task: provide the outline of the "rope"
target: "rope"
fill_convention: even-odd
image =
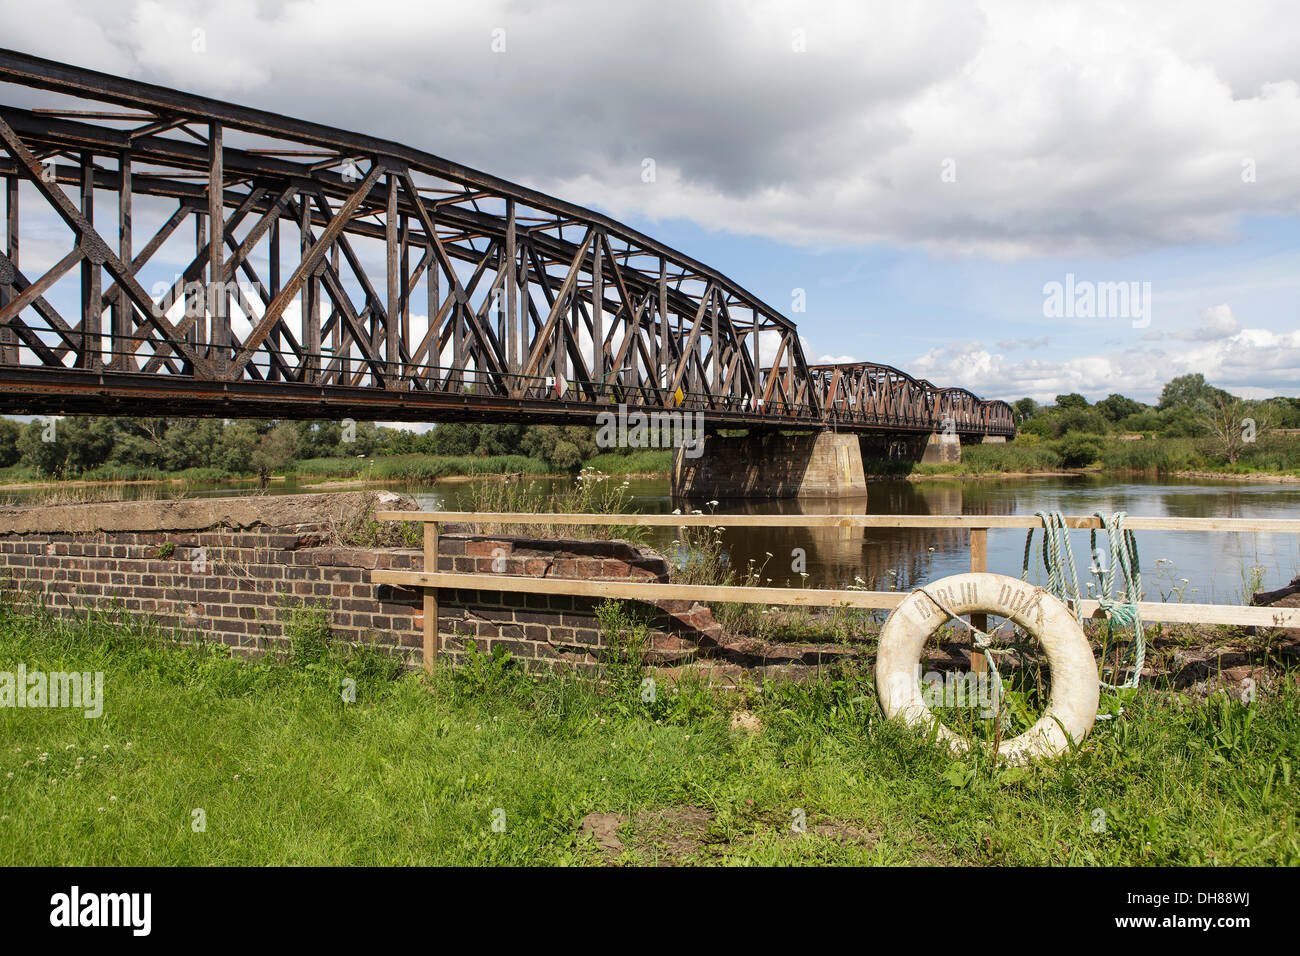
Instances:
[[[1133,627],[1133,672],[1122,684],[1114,685],[1099,679],[1101,685],[1110,690],[1137,689],[1144,665],[1146,645],[1137,602],[1141,595],[1140,563],[1136,539],[1132,531],[1124,527],[1126,513],[1121,511],[1109,517],[1094,511],[1108,537],[1111,560],[1103,567],[1098,567],[1097,528],[1090,531],[1090,547],[1095,560],[1089,571],[1098,579],[1098,601],[1107,619],[1107,647],[1111,643],[1118,628]],[[1077,570],[1064,516],[1060,511],[1040,511],[1035,514],[1043,523],[1042,559],[1048,580],[1046,590],[1066,603],[1082,628],[1083,620]],[[976,627],[946,606],[922,585],[912,591],[922,593],[950,619],[971,631],[974,647],[986,655],[997,700],[1003,700],[1003,682],[995,658],[1019,648],[1014,647],[994,647],[994,635]],[[1027,582],[1034,535],[1032,528],[1027,534],[1023,556],[1022,579]],[[1114,590],[1116,570],[1122,573],[1124,587],[1117,599]],[[1010,727],[1010,716],[999,706],[1003,729]],[[1097,715],[1099,720],[1110,720],[1113,715]]]
[[[1094,512],[1107,535],[1111,561],[1099,567],[1096,528],[1090,531],[1090,548],[1095,559],[1091,571],[1098,580],[1098,602],[1106,616],[1107,626],[1106,647],[1111,644],[1117,629],[1132,627],[1134,633],[1132,645],[1132,673],[1123,683],[1116,685],[1099,680],[1102,686],[1113,691],[1138,688],[1145,661],[1146,645],[1137,603],[1141,595],[1140,563],[1136,539],[1132,531],[1123,527],[1127,513],[1120,511],[1108,518],[1100,512]],[[1046,589],[1070,606],[1082,628],[1083,621],[1077,571],[1064,517],[1059,511],[1040,511],[1035,514],[1043,523],[1042,559],[1048,580]],[[1022,579],[1027,580],[1034,533],[1032,528],[1027,534],[1023,558]],[[1123,589],[1117,598],[1114,591],[1116,570],[1123,575]],[[1099,715],[1099,719],[1110,719],[1110,715]]]
[[[923,586],[917,586],[912,593],[921,592],[945,614],[949,620],[953,620],[965,627],[971,632],[974,646],[985,654],[991,675],[995,699],[999,704],[999,713],[1002,727],[1005,731],[1011,727],[1010,717],[1000,705],[1003,698],[1003,683],[994,656],[1008,653],[1014,648],[1001,648],[993,646],[993,635],[978,628],[948,608]]]
[[[1099,581],[1098,600],[1107,618],[1107,647],[1111,643],[1117,628],[1132,627],[1134,633],[1133,646],[1133,669],[1131,675],[1120,685],[1102,684],[1111,690],[1136,689],[1139,685],[1146,652],[1144,634],[1137,603],[1141,596],[1141,573],[1136,539],[1132,531],[1124,527],[1125,512],[1117,512],[1109,519],[1099,512],[1095,513],[1107,535],[1112,559],[1107,566],[1094,571]],[[1114,580],[1117,569],[1122,572],[1124,587],[1118,599],[1114,598]],[[1097,529],[1090,531],[1090,550],[1097,556]]]

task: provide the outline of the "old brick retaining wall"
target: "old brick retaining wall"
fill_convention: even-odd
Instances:
[[[303,604],[323,606],[333,636],[397,652],[412,666],[420,662],[423,624],[419,591],[370,583],[372,569],[422,570],[422,551],[401,547],[362,547],[344,542],[389,529],[368,521],[373,508],[413,508],[412,500],[380,491],[348,494],[262,497],[0,509],[0,586],[8,600],[33,600],[62,615],[110,605],[204,639],[220,641],[248,654],[287,651],[285,624],[290,609]],[[439,591],[442,655],[456,661],[471,638],[482,651],[501,644],[529,667],[596,666],[607,646],[594,611],[599,600],[562,596],[505,594],[451,589]],[[668,564],[653,551],[618,541],[546,541],[516,537],[460,535],[450,526],[441,538],[439,570],[616,580],[666,580]],[[651,620],[646,656],[651,664],[674,665],[712,654],[724,642],[709,608],[678,601],[642,607]]]

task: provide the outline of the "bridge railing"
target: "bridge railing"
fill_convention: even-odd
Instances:
[[[1001,529],[1040,530],[1043,521],[1035,516],[946,515],[840,515],[584,514],[381,511],[374,514],[379,521],[415,522],[423,525],[424,571],[374,570],[371,577],[375,583],[420,588],[423,593],[423,648],[425,668],[430,670],[440,648],[438,632],[438,590],[450,589],[622,599],[649,602],[677,600],[758,604],[762,605],[893,610],[906,596],[906,592],[859,589],[788,588],[609,581],[437,571],[439,531],[446,524],[647,527],[691,528],[768,527],[964,530],[969,533],[970,571],[987,571],[988,531]],[[1148,622],[1274,627],[1300,627],[1300,608],[1288,608],[1139,601],[1138,612]],[[1127,517],[1125,526],[1132,530],[1300,534],[1300,519],[1266,519]],[[1101,530],[1101,520],[1094,516],[1071,516],[1064,518],[1067,528]],[[1104,620],[1107,615],[1098,600],[1081,600],[1078,606],[1085,619]],[[973,625],[986,627],[981,615],[972,615]]]

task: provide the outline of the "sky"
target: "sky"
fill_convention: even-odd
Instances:
[[[1192,371],[1241,396],[1300,395],[1300,9],[1296,3],[944,2],[875,3],[677,2],[455,3],[98,0],[43,0],[39,17],[25,0],[0,0],[0,46],[395,140],[605,212],[715,268],[797,322],[809,361],[877,361],[990,398],[1125,395],[1152,402],[1166,380]]]

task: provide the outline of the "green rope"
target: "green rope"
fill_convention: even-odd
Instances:
[[[1138,686],[1145,661],[1146,645],[1137,603],[1141,596],[1140,563],[1136,540],[1132,531],[1123,527],[1127,515],[1121,511],[1108,518],[1100,512],[1094,512],[1107,535],[1111,559],[1104,566],[1097,559],[1097,528],[1090,532],[1090,547],[1095,559],[1091,571],[1098,580],[1098,601],[1107,619],[1107,647],[1114,640],[1117,629],[1133,627],[1132,674],[1122,683],[1117,685],[1099,681],[1108,690],[1134,689]],[[1070,606],[1081,626],[1083,622],[1077,571],[1064,517],[1059,511],[1040,511],[1035,514],[1043,523],[1042,561],[1048,577],[1047,590]],[[1027,580],[1034,533],[1032,528],[1027,535],[1023,558],[1022,579]],[[1122,575],[1123,589],[1117,598],[1114,591],[1116,571]]]
[[[1123,525],[1127,514],[1121,511],[1108,518],[1100,512],[1094,513],[1107,535],[1111,560],[1102,567],[1097,560],[1097,528],[1090,531],[1090,548],[1095,558],[1090,572],[1098,579],[1098,601],[1107,619],[1107,647],[1114,640],[1117,629],[1133,627],[1132,673],[1122,684],[1115,685],[1099,680],[1102,686],[1110,690],[1134,689],[1138,687],[1145,661],[1146,645],[1138,605],[1141,595],[1140,561],[1135,535]],[[1040,511],[1035,514],[1043,523],[1042,559],[1048,580],[1046,590],[1066,603],[1082,627],[1083,619],[1077,570],[1064,515],[1058,511]],[[1003,683],[995,656],[1023,649],[1018,647],[995,647],[993,634],[981,630],[948,608],[923,586],[912,591],[922,593],[951,620],[971,631],[975,648],[983,652],[988,663],[997,700],[1003,700]],[[1028,580],[1034,533],[1032,528],[1027,534],[1023,557],[1022,580]],[[1117,598],[1114,589],[1116,571],[1122,575],[1123,589]],[[1010,716],[999,708],[1004,729],[1010,726]],[[1099,715],[1098,719],[1110,719],[1110,715]]]
[[[1107,618],[1107,647],[1112,643],[1117,628],[1133,627],[1133,672],[1122,684],[1113,685],[1102,682],[1109,690],[1137,689],[1145,660],[1145,638],[1137,604],[1141,596],[1141,573],[1136,539],[1132,531],[1124,527],[1125,512],[1117,512],[1109,519],[1099,512],[1095,513],[1107,535],[1110,549],[1110,560],[1107,566],[1093,570],[1099,580],[1098,600]],[[1122,573],[1124,586],[1117,600],[1114,594],[1114,582],[1117,569]],[[1090,531],[1090,548],[1095,558],[1097,554],[1097,529]]]

